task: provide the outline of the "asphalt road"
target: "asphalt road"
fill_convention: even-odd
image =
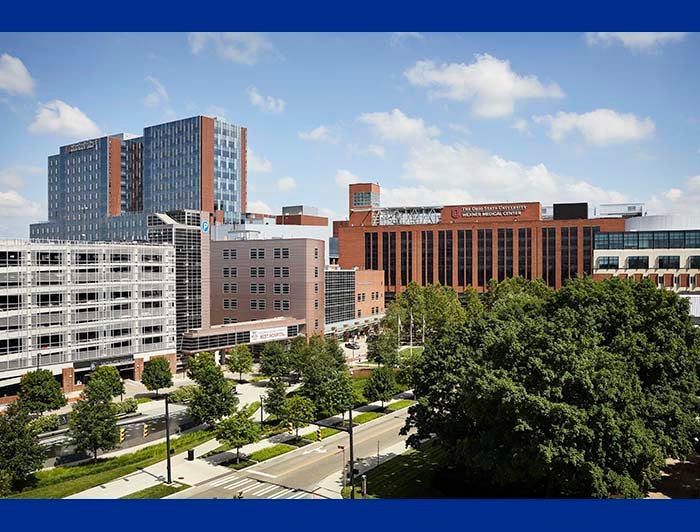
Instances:
[[[321,481],[336,473],[340,474],[343,467],[343,455],[338,445],[346,446],[345,459],[349,461],[349,434],[339,433],[324,440],[304,447],[243,470],[216,478],[191,489],[177,494],[177,498],[232,498],[238,491],[243,491],[243,498],[312,498],[314,493],[320,486]],[[354,428],[355,461],[360,462],[367,458],[376,456],[379,443],[379,452],[383,455],[383,449],[387,449],[405,440],[406,436],[399,435],[399,430],[404,424],[408,413],[405,409]],[[308,497],[300,494],[307,493]]]

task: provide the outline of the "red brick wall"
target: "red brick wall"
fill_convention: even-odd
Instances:
[[[114,216],[119,215],[121,210],[121,139],[109,137],[108,142],[108,207],[108,216]]]
[[[201,126],[200,130],[201,138],[201,210],[208,212],[214,212],[214,119],[206,117],[201,117]]]

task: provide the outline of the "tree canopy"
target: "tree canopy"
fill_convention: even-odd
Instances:
[[[239,373],[239,381],[242,380],[242,372],[251,372],[253,365],[253,358],[249,348],[246,344],[241,344],[227,351],[226,364],[231,372],[235,373]]]
[[[262,374],[271,376],[286,377],[290,371],[289,362],[289,355],[282,344],[278,342],[267,342],[264,347],[261,356],[260,370]]]
[[[697,417],[699,402],[700,338],[689,317],[687,303],[672,292],[658,290],[651,282],[613,279],[596,283],[589,279],[573,279],[556,293],[536,282],[512,280],[491,289],[483,315],[429,341],[417,368],[421,376],[415,383],[420,402],[411,408],[406,428],[416,425],[418,432],[408,438],[411,446],[433,432],[469,478],[505,488],[518,488],[530,496],[606,497],[611,495],[640,496],[658,476],[665,456],[683,457],[693,451],[700,428]]]
[[[156,357],[145,362],[141,380],[148,390],[154,390],[158,393],[161,388],[166,388],[172,386],[173,382],[170,363],[166,358],[160,357]]]
[[[109,401],[88,396],[84,393],[82,398],[74,404],[69,421],[69,434],[78,452],[88,451],[92,453],[94,462],[96,461],[98,450],[108,451],[116,447],[119,439],[115,410]]]
[[[188,411],[193,420],[199,423],[213,424],[234,412],[239,401],[233,391],[233,385],[227,381],[221,369],[216,363],[213,354],[206,352],[202,352],[188,359],[188,373],[192,379],[196,381],[199,386],[194,389],[188,404]]]
[[[263,405],[264,410],[270,415],[280,418],[283,414],[286,395],[286,384],[278,377],[272,377],[268,383],[267,387],[268,389]]]
[[[237,453],[237,463],[239,460],[239,455],[240,447],[257,441],[259,433],[259,427],[248,417],[244,411],[239,411],[230,417],[220,422],[216,427],[215,432],[217,440],[230,446],[236,449]]]
[[[38,369],[24,374],[20,379],[19,400],[22,404],[24,409],[29,413],[38,414],[48,411],[57,409],[65,405],[66,401],[59,384],[51,371],[44,369]]]
[[[105,366],[98,366],[90,375],[90,378],[85,388],[85,394],[92,399],[110,401],[113,397],[124,393],[124,385],[118,370],[113,366]]]
[[[399,364],[398,345],[398,341],[396,332],[389,330],[385,330],[368,341],[368,360],[384,366],[395,367]]]
[[[45,455],[45,451],[37,439],[37,432],[32,428],[28,410],[20,402],[9,406],[4,415],[0,415],[0,477],[6,478],[9,485],[5,486],[5,491],[12,489],[21,489],[31,475],[42,468]],[[0,496],[4,488],[0,486]]]
[[[296,430],[296,437],[298,440],[299,436],[298,429],[308,424],[307,420],[310,421],[315,419],[315,408],[313,403],[308,398],[301,396],[294,396],[286,399],[284,410],[284,415],[285,421],[290,422]]]
[[[396,387],[396,381],[394,371],[386,366],[382,366],[375,369],[365,384],[364,391],[364,395],[370,402],[381,401],[383,409],[384,402],[389,400],[394,395]]]

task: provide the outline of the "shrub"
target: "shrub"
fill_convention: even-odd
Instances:
[[[169,394],[169,402],[176,404],[184,404],[190,402],[194,396],[195,392],[198,387],[197,385],[190,385],[181,387]]]
[[[117,415],[133,413],[137,412],[138,405],[139,403],[137,399],[133,398],[130,398],[123,401],[119,402],[113,404],[115,411]]]
[[[30,427],[32,431],[36,434],[41,434],[58,430],[60,425],[59,422],[59,418],[57,414],[50,414],[34,419],[30,423]]]

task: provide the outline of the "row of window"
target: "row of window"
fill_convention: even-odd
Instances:
[[[122,254],[116,253],[110,254],[94,252],[73,252],[74,264],[80,265],[89,264],[97,264],[101,261],[117,263],[132,262],[132,256],[129,254]],[[32,256],[32,264],[40,266],[62,266],[65,262],[66,252],[35,251]],[[13,267],[23,265],[23,253],[16,251],[0,251],[0,267]],[[154,262],[159,263],[163,262],[163,256],[159,254],[144,254],[139,258],[143,262]],[[161,272],[161,266],[142,266],[142,271],[148,271]]]
[[[380,313],[380,307],[371,307],[370,311],[370,315],[375,315]],[[357,309],[357,317],[360,318],[362,317],[362,311],[361,309]]]
[[[680,256],[661,256],[657,257],[655,268],[662,269],[680,269],[681,265]],[[627,258],[627,269],[649,269],[649,256],[631,256]],[[620,269],[620,258],[617,256],[603,256],[598,258],[598,269]],[[700,256],[690,256],[687,260],[687,268],[692,269],[700,269]]]
[[[595,237],[595,249],[687,249],[700,248],[700,231],[696,230],[689,230],[687,231],[647,231],[598,233]]]

